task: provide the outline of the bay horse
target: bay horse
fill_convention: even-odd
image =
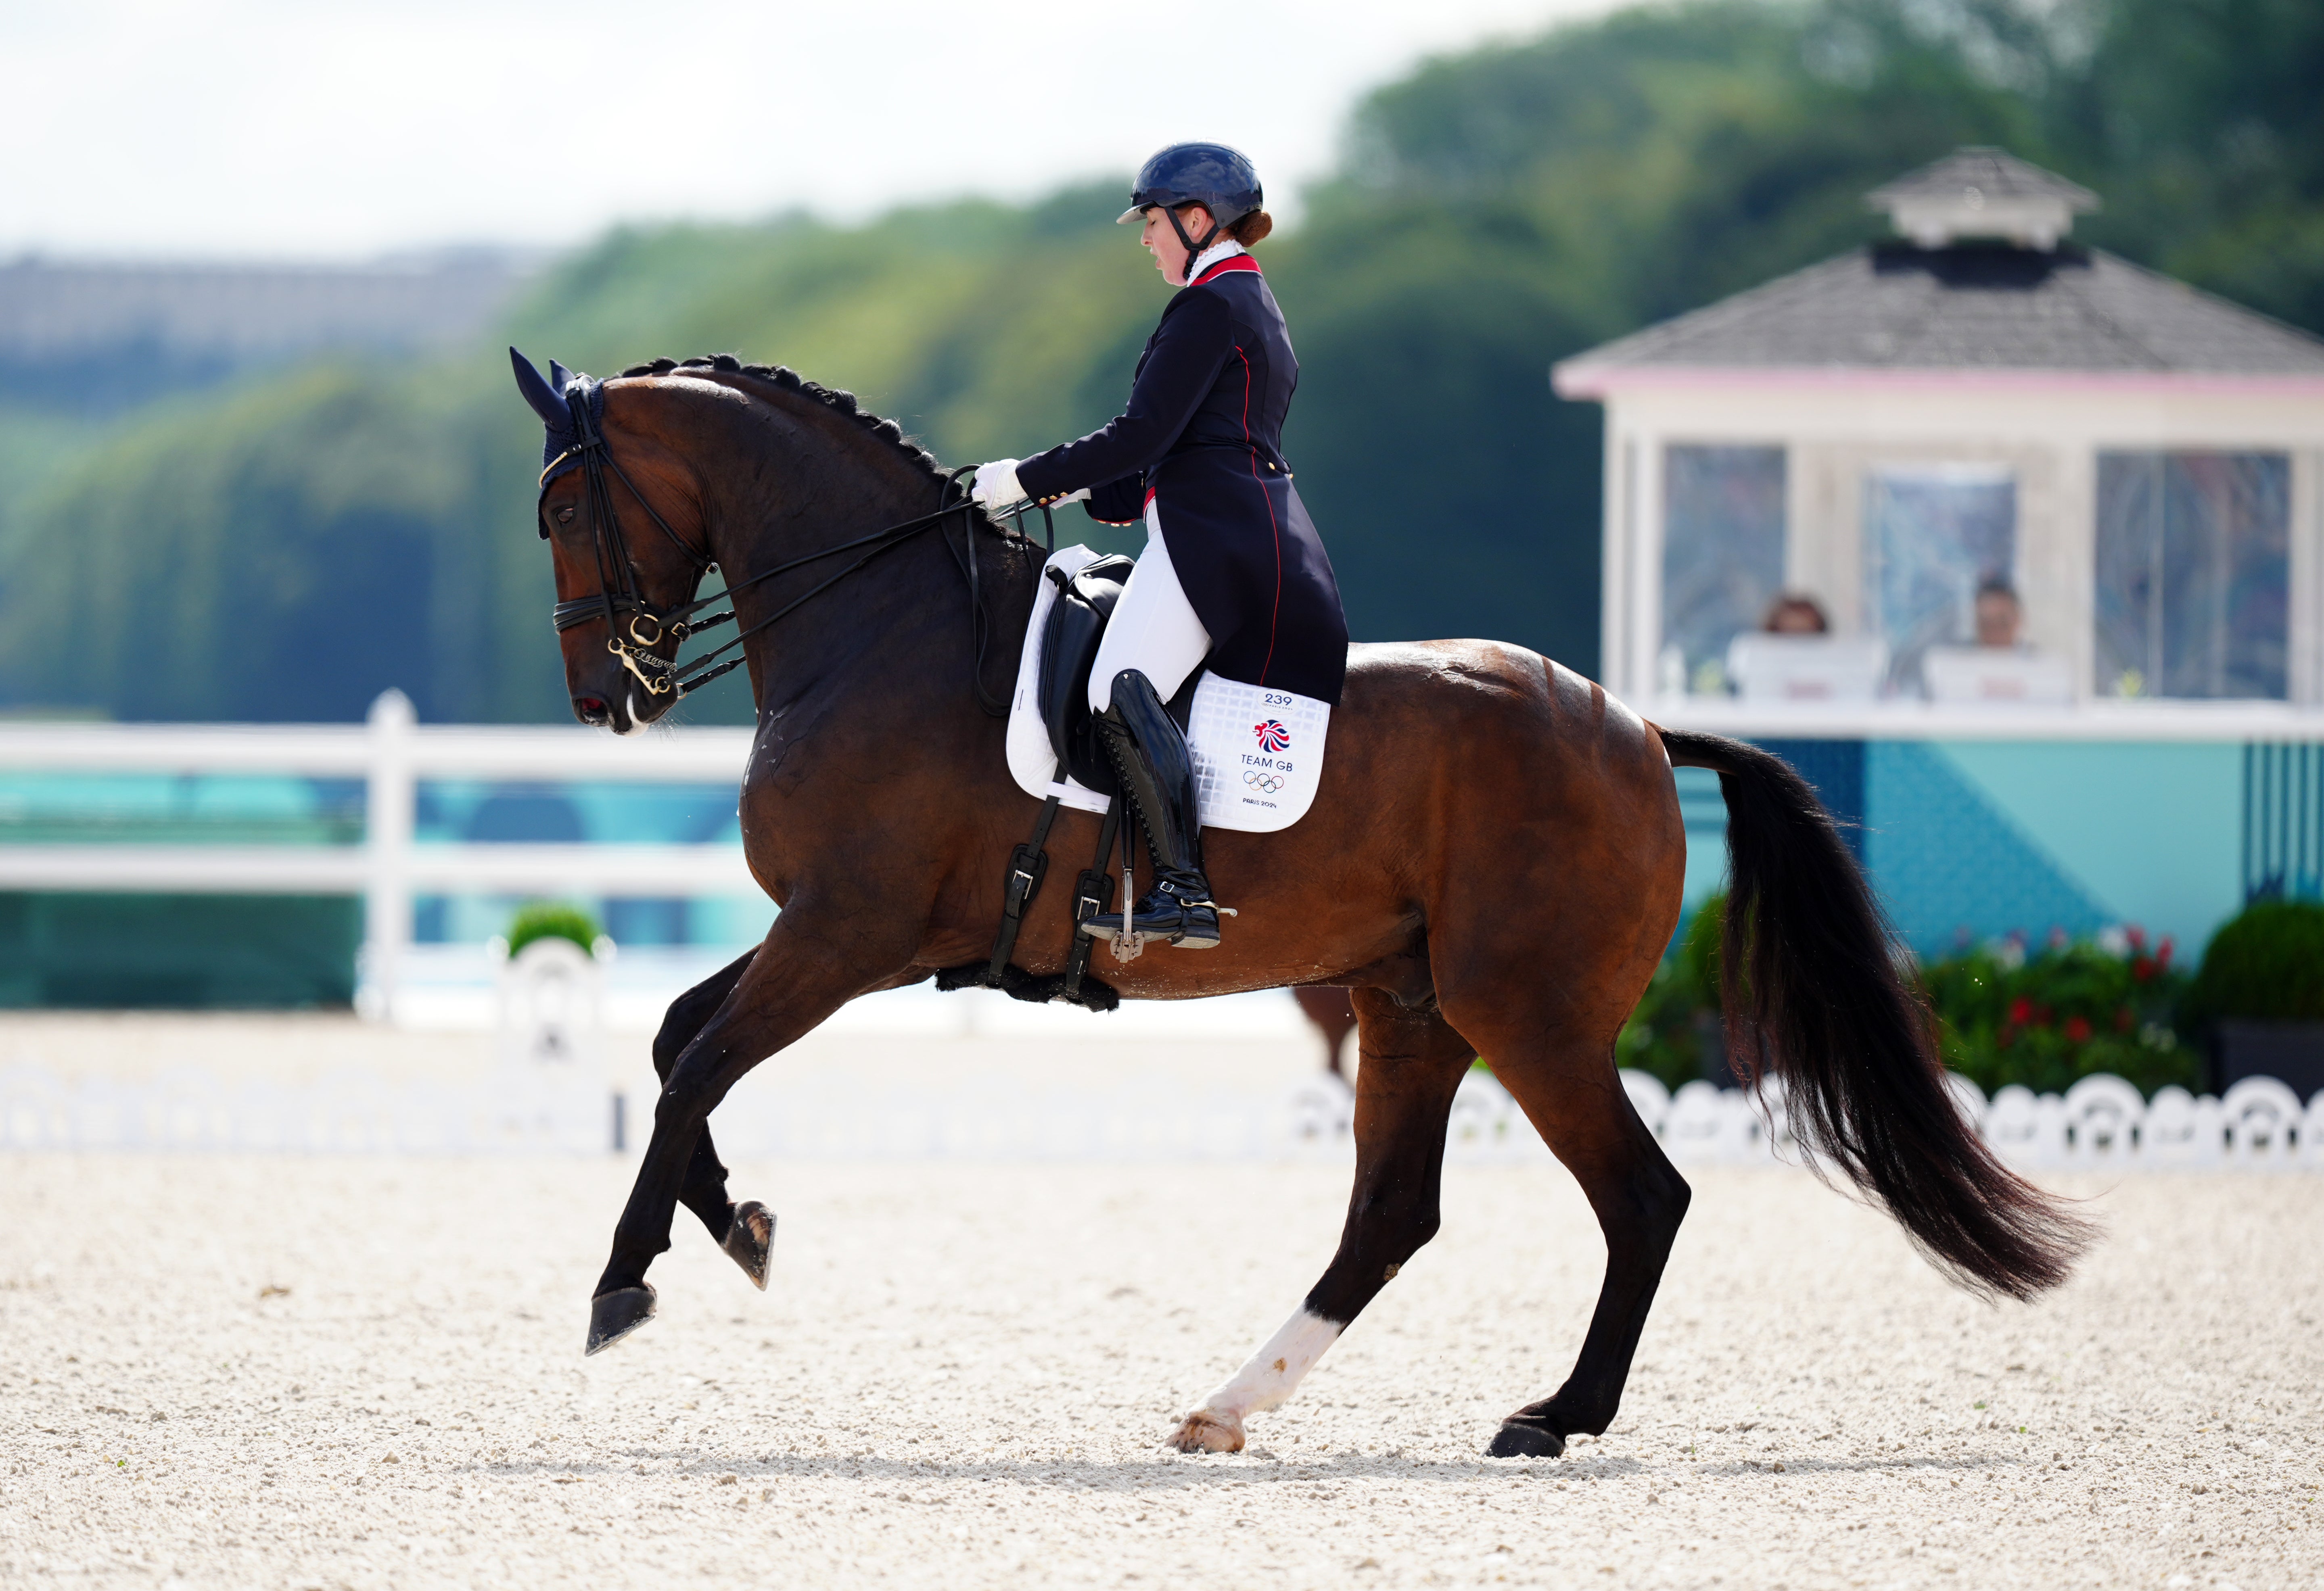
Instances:
[[[1552,1395],[1517,1409],[1489,1439],[1490,1456],[1551,1456],[1609,1425],[1691,1191],[1628,1101],[1613,1045],[1679,921],[1685,842],[1672,768],[1716,769],[1731,815],[1727,1002],[1733,1053],[1747,1078],[1777,1078],[1796,1144],[1896,1219],[1932,1262],[1972,1291],[2023,1299],[2062,1281],[2090,1233],[2069,1209],[2005,1169],[1967,1126],[1946,1090],[1926,1010],[1896,965],[1886,925],[1843,841],[1809,787],[1780,759],[1744,742],[1656,728],[1583,676],[1518,646],[1459,640],[1353,646],[1314,809],[1287,832],[1206,835],[1213,879],[1240,915],[1216,950],[1152,952],[1104,971],[1125,998],[1177,999],[1298,985],[1349,986],[1359,1025],[1354,1184],[1339,1249],[1290,1320],[1168,1436],[1185,1452],[1240,1450],[1249,1417],[1281,1404],[1334,1339],[1436,1230],[1449,1108],[1472,1057],[1481,1055],[1589,1198],[1609,1252],[1600,1292],[1572,1372]],[[837,584],[825,563],[753,580],[804,556],[929,514],[958,489],[927,453],[843,392],[726,356],[639,365],[603,388],[602,442],[622,490],[568,473],[547,485],[539,507],[563,615],[585,612],[605,590],[602,551],[620,548],[634,597],[665,612],[689,602],[706,564],[724,571],[744,632],[798,602],[742,648],[758,718],[738,810],[750,869],[780,910],[761,944],[674,1002],[652,1047],[660,1085],[649,1143],[592,1301],[591,1352],[646,1322],[656,1307],[647,1275],[682,1201],[763,1288],[771,1217],[730,1198],[706,1118],[741,1077],[855,998],[984,959],[1002,907],[1004,863],[1038,810],[1007,771],[1002,722],[978,705],[1007,694],[1044,559],[1040,545],[966,508]],[[636,733],[680,694],[644,692],[597,614],[562,630],[566,678],[582,722]],[[1065,892],[1048,890],[1027,915],[1017,959],[1033,975],[1056,971],[1073,935]],[[1094,849],[1097,819],[1068,809],[1051,840],[1069,856]]]

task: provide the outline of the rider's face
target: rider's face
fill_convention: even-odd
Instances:
[[[1189,253],[1170,225],[1167,212],[1157,206],[1145,210],[1141,240],[1154,258],[1157,269],[1172,286],[1185,286]],[[1179,209],[1179,218],[1189,238],[1201,238],[1208,234],[1213,224],[1210,212],[1202,205],[1191,205]]]

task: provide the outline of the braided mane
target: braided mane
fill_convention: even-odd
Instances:
[[[621,371],[622,377],[665,376],[682,370],[705,370],[724,374],[740,375],[814,400],[844,416],[886,444],[935,483],[945,482],[946,473],[935,455],[904,432],[898,423],[862,409],[853,392],[828,388],[804,377],[788,367],[745,363],[729,353],[678,360],[660,358]],[[1007,521],[991,519],[977,509],[973,518],[1006,539],[1032,542]]]
[[[905,434],[899,424],[862,409],[852,391],[826,388],[786,367],[743,363],[733,354],[721,354],[678,360],[661,358],[622,371],[622,377],[665,376],[680,370],[706,370],[750,377],[781,390],[816,400],[886,442],[933,479],[942,476],[942,468],[935,455]]]

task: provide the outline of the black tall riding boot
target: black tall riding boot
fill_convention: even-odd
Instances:
[[[1137,814],[1154,866],[1153,887],[1130,908],[1129,929],[1141,943],[1159,937],[1185,949],[1213,948],[1219,942],[1219,911],[1204,872],[1199,839],[1198,802],[1194,768],[1187,740],[1143,672],[1124,670],[1113,679],[1111,707],[1096,720],[1098,732],[1128,802]],[[1116,912],[1095,916],[1082,924],[1082,932],[1103,939],[1121,933],[1123,914]]]

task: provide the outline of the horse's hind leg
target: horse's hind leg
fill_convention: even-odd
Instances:
[[[1353,996],[1360,1053],[1353,1121],[1359,1163],[1339,1251],[1297,1311],[1242,1367],[1182,1421],[1168,1443],[1183,1451],[1239,1451],[1244,1445],[1243,1420],[1250,1414],[1279,1406],[1341,1332],[1437,1229],[1442,1165],[1450,1108],[1474,1051],[1434,1009],[1407,1010],[1381,990],[1360,989]]]
[[[736,1206],[727,1193],[727,1172],[716,1152],[706,1121],[697,1135],[678,1192],[678,1200],[696,1215],[713,1237],[761,1291],[765,1289],[776,1218],[756,1200]],[[666,1085],[679,1056],[726,999],[757,952],[755,948],[672,1001],[651,1048],[657,1077]]]
[[[1582,1350],[1566,1383],[1550,1398],[1526,1405],[1505,1421],[1488,1448],[1489,1457],[1556,1456],[1573,1433],[1602,1434],[1615,1417],[1637,1345],[1691,1192],[1629,1103],[1613,1063],[1610,1037],[1486,1049],[1486,1057],[1548,1145],[1580,1182],[1600,1224],[1609,1252],[1605,1279]]]

